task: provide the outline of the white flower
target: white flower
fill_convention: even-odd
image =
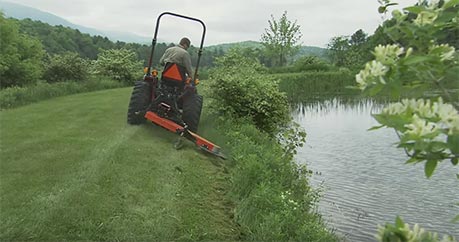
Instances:
[[[429,9],[436,9],[438,7],[440,0],[431,0],[428,6]]]
[[[400,55],[404,54],[404,48],[399,46],[399,45],[394,44],[392,45],[388,45],[382,46],[384,45],[378,45],[375,49],[373,54],[374,54],[376,60],[384,64],[391,64],[395,63],[398,59]]]
[[[442,44],[440,45],[435,45],[430,48],[430,54],[439,55],[441,59],[441,61],[450,60],[452,60],[454,57],[455,52],[455,48],[446,44]]]
[[[390,104],[382,110],[382,112],[383,114],[396,115],[404,113],[406,110],[406,106],[399,102],[395,103]]]
[[[414,24],[418,25],[419,26],[431,25],[436,20],[438,16],[438,12],[434,11],[422,11],[416,16],[418,17],[414,20]]]
[[[377,80],[378,81],[383,84],[387,84],[386,83],[384,79],[384,75],[389,71],[389,68],[381,63],[375,60],[369,62],[365,65],[365,69],[361,70],[356,76],[356,81],[359,85],[359,88],[362,90],[366,89],[368,85],[377,84]]]
[[[426,118],[431,118],[435,117],[435,114],[432,109],[431,101],[429,100],[420,99],[416,102],[416,106],[414,108],[415,110],[421,117]]]
[[[439,100],[433,104],[433,110],[440,119],[440,123],[448,130],[448,135],[451,135],[456,132],[459,132],[459,114],[457,110],[450,104],[445,104],[441,98],[439,98]]]
[[[407,51],[406,52],[405,58],[406,57],[407,57],[411,55],[413,51],[413,48],[411,47],[409,47]]]
[[[431,134],[435,133],[438,129],[437,125],[435,123],[426,121],[426,120],[421,118],[416,114],[413,115],[412,123],[404,125],[406,126],[404,127],[408,129],[405,132],[405,134],[410,134],[415,135],[421,137]]]

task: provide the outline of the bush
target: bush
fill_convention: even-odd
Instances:
[[[46,81],[50,83],[66,81],[74,80],[77,81],[82,81],[86,80],[89,76],[89,65],[88,61],[82,58],[76,53],[69,53],[51,56],[48,64],[47,64],[45,72],[43,77]]]
[[[277,131],[279,127],[287,124],[290,119],[288,104],[285,93],[280,92],[278,88],[278,80],[270,76],[262,75],[263,68],[256,60],[245,58],[241,53],[236,50],[231,50],[226,55],[221,57],[216,60],[217,67],[210,71],[210,86],[211,90],[210,95],[215,99],[214,108],[218,111],[237,117],[248,117],[259,129],[268,133],[273,134]]]
[[[314,71],[328,71],[331,69],[331,65],[320,59],[314,56],[305,56],[300,58],[293,64],[295,72]]]
[[[93,63],[93,73],[99,75],[127,83],[131,83],[136,80],[140,79],[143,74],[143,62],[138,60],[136,53],[130,50],[126,49],[111,49],[109,50],[105,50],[100,53],[97,60]]]

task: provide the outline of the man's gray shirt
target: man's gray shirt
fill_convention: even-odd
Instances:
[[[191,62],[191,57],[189,53],[180,45],[176,45],[178,46],[171,47],[167,49],[162,57],[161,56],[160,63],[161,65],[165,65],[167,63],[175,63],[177,64],[185,67],[188,75],[190,76],[188,77],[194,78],[193,73]]]

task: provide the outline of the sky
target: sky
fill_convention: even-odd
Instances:
[[[149,37],[153,36],[157,18],[162,12],[172,12],[200,19],[206,24],[207,29],[204,44],[206,46],[217,44],[238,42],[247,40],[260,41],[261,35],[265,32],[272,15],[277,21],[286,10],[288,19],[297,23],[302,34],[301,45],[325,47],[334,36],[351,35],[360,29],[370,34],[389,16],[381,16],[377,11],[379,4],[377,0],[250,0],[228,0],[224,1],[214,0],[155,0],[31,0],[8,0],[8,1],[36,8],[40,10],[54,14],[76,24],[97,29],[103,31],[115,31],[132,33],[142,36]],[[161,21],[157,39],[169,42],[176,42],[183,36],[189,37],[194,45],[199,45],[203,29],[199,23],[164,15]],[[418,0],[399,0],[398,9],[414,4]]]

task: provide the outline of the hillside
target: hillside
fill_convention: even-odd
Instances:
[[[129,33],[107,31],[103,31],[75,24],[53,14],[30,7],[2,0],[0,0],[0,9],[4,12],[6,16],[21,20],[29,18],[29,19],[42,22],[54,26],[61,26],[79,30],[80,32],[95,36],[106,37],[112,41],[122,41],[127,43],[150,44],[151,42],[151,38],[147,38]],[[207,46],[205,47],[207,52],[217,52],[221,50],[225,52],[229,49],[238,46],[242,48],[262,48],[261,42],[248,40],[234,43],[224,43],[216,45]],[[326,54],[326,49],[312,46],[302,46],[297,56],[310,55],[317,56],[323,58]],[[158,42],[162,42],[160,39]]]
[[[42,11],[38,9],[6,1],[0,0],[0,9],[4,12],[6,16],[18,19],[30,19],[43,22],[55,26],[61,25],[65,27],[69,27],[73,29],[77,29],[83,33],[86,33],[95,36],[99,35],[100,36],[107,37],[113,41],[119,41],[137,43],[151,43],[151,38],[148,38],[129,33],[118,32],[110,31],[103,31],[75,24],[70,22],[63,18],[47,12]]]
[[[230,216],[232,207],[223,195],[227,190],[226,174],[218,159],[204,154],[189,144],[180,150],[172,149],[176,136],[154,125],[132,126],[126,124],[126,111],[131,88],[123,88],[57,98],[15,109],[0,112],[1,133],[0,168],[0,209],[2,216],[0,223],[0,241],[53,241],[72,240],[95,241],[120,241],[237,240],[238,230]],[[202,117],[202,132],[206,132],[206,118]]]

